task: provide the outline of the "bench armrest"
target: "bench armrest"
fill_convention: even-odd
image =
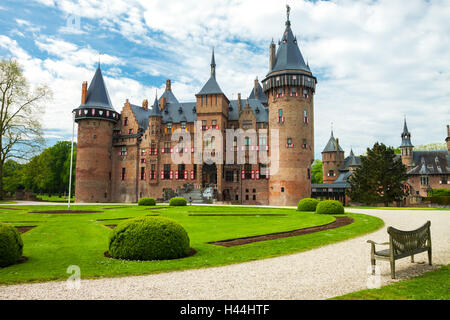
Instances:
[[[371,240],[367,240],[367,243],[371,243],[373,245],[389,245],[389,242],[379,243],[375,242]]]

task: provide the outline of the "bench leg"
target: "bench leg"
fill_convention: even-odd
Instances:
[[[390,260],[391,270],[391,278],[394,279],[395,279],[395,260],[391,261]]]
[[[414,263],[414,255],[412,255],[411,258],[411,263]]]
[[[373,275],[375,275],[375,269],[376,261],[375,259],[371,259],[372,274]]]
[[[429,265],[432,265],[432,252],[431,247],[428,251],[428,255]]]

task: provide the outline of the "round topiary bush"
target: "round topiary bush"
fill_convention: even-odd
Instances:
[[[312,211],[312,212],[316,211],[316,208],[319,202],[317,199],[311,198],[305,198],[299,201],[297,210],[300,211]]]
[[[170,199],[169,204],[171,206],[186,206],[187,204],[187,202],[185,198],[181,197],[175,197]]]
[[[182,258],[188,255],[190,251],[190,240],[186,231],[180,224],[173,220],[160,217],[147,217],[139,217],[122,222],[114,229],[110,237],[109,246],[109,253],[113,258],[131,260],[158,260]]]
[[[145,197],[140,199],[139,198],[138,205],[141,206],[155,206],[156,204],[156,203],[155,199],[147,197]]]
[[[325,200],[319,202],[316,208],[316,213],[321,214],[344,214],[344,208],[341,202],[340,202],[336,200]]]
[[[22,256],[23,246],[23,242],[19,233],[16,228],[9,224],[0,223],[0,267],[5,267],[12,264],[16,263]]]

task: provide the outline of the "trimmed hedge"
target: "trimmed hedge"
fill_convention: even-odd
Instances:
[[[441,205],[450,205],[450,196],[433,196],[431,197],[427,197],[423,199],[426,201],[431,201],[431,203],[433,203]]]
[[[138,205],[141,206],[155,206],[156,204],[156,203],[155,199],[147,197],[145,197],[140,199],[139,198]]]
[[[9,224],[0,223],[0,267],[5,267],[15,263],[22,257],[23,247],[23,242],[21,237],[19,233],[16,228]]]
[[[187,202],[185,198],[183,197],[175,197],[170,199],[169,204],[171,206],[186,206],[187,204]]]
[[[319,202],[319,200],[312,198],[305,198],[299,201],[297,210],[300,211],[312,211],[312,212],[316,211],[316,208]]]
[[[109,253],[113,258],[131,260],[160,260],[181,258],[187,256],[190,251],[190,240],[188,235],[184,228],[177,222],[171,219],[160,217],[138,217],[120,223],[113,231],[110,236],[109,247]]]
[[[444,188],[436,188],[438,189],[433,189],[429,195],[429,196],[434,197],[450,197],[450,189]]]
[[[320,201],[316,209],[316,213],[321,214],[344,214],[344,208],[341,202],[336,200],[323,200],[325,201]]]

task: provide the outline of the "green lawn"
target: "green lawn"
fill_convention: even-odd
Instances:
[[[17,202],[6,200],[0,200],[0,204],[13,204]]]
[[[407,280],[402,281],[376,289],[371,289],[359,291],[331,299],[334,300],[450,300],[450,270],[449,265],[440,268],[439,270],[428,272],[420,276]]]
[[[299,212],[294,209],[282,209],[247,207],[193,206],[177,207],[157,206],[155,210],[145,210],[145,207],[130,205],[125,208],[118,206],[98,206],[75,206],[72,210],[99,210],[104,212],[85,214],[49,214],[31,213],[29,211],[66,209],[66,206],[39,206],[17,207],[23,210],[12,210],[0,209],[0,221],[9,222],[16,226],[38,226],[22,235],[24,243],[24,255],[30,259],[26,262],[0,269],[0,283],[5,284],[63,279],[67,279],[66,268],[71,265],[80,265],[82,278],[110,277],[117,276],[146,274],[223,265],[277,256],[307,250],[374,231],[382,227],[384,223],[380,218],[359,214],[345,214],[354,218],[355,223],[339,228],[300,236],[253,243],[229,248],[208,244],[206,242],[285,231],[324,224],[334,221],[334,216],[303,212]],[[154,213],[176,220],[184,226],[190,237],[191,245],[197,252],[194,256],[175,260],[138,262],[117,260],[104,257],[104,252],[108,250],[108,237],[111,230],[104,225],[121,223],[114,219],[135,217]],[[208,213],[221,214],[235,213],[254,214],[287,214],[287,216],[204,216],[187,216],[191,213],[196,214]],[[99,222],[98,219],[113,219]]]

